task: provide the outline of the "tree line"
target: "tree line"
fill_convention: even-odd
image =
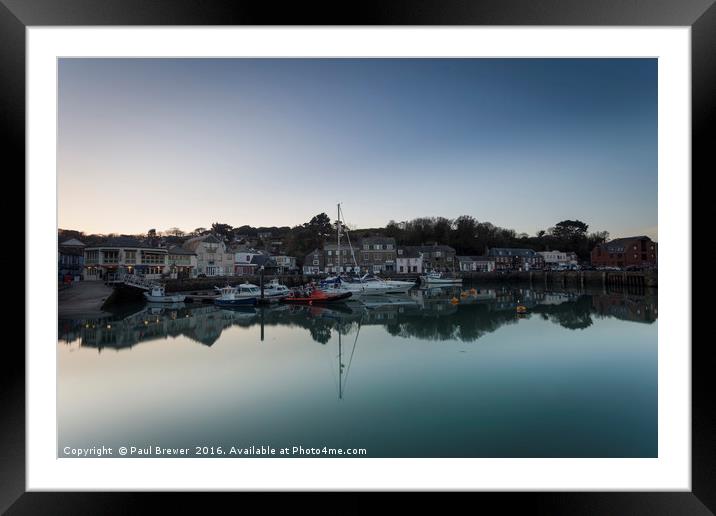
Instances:
[[[588,259],[590,252],[596,245],[610,239],[607,231],[589,232],[589,225],[579,220],[563,220],[533,236],[497,226],[489,222],[481,222],[469,215],[463,215],[454,219],[439,217],[422,217],[400,223],[391,220],[384,228],[354,229],[349,233],[354,241],[362,237],[375,236],[394,237],[399,246],[414,245],[444,244],[453,247],[459,255],[483,255],[488,248],[500,247],[527,248],[537,251],[557,250],[576,253],[580,259]],[[146,234],[123,235],[113,234],[106,235],[86,234],[80,231],[59,229],[59,242],[75,237],[88,245],[96,245],[108,237],[119,236],[129,236],[156,243],[160,242],[166,245],[180,245],[190,238],[211,233],[224,240],[227,244],[236,242],[243,238],[256,242],[258,248],[266,248],[275,240],[281,240],[283,253],[301,258],[316,248],[322,248],[324,241],[332,241],[336,235],[335,222],[325,213],[319,213],[305,223],[291,227],[255,227],[244,225],[235,227],[226,223],[215,222],[209,228],[199,227],[186,233],[176,226],[161,232],[151,228]],[[271,235],[262,239],[260,235]]]

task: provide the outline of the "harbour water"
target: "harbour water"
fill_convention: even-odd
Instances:
[[[189,454],[217,457],[260,456],[259,449],[364,449],[363,457],[657,457],[657,299],[655,293],[531,289],[516,287],[466,285],[461,288],[414,290],[407,295],[384,297],[363,304],[355,301],[323,307],[282,305],[233,310],[203,304],[159,305],[128,305],[111,318],[60,319],[58,325],[58,456],[68,456],[67,449],[132,446],[156,457],[159,448],[189,449]],[[519,303],[528,307],[528,314],[518,315],[514,309]]]

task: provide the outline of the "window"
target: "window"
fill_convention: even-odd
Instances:
[[[313,260],[313,265],[319,265],[319,261],[317,260]]]
[[[103,252],[103,260],[102,258],[103,263],[113,264],[119,262],[119,251],[110,251],[106,250],[104,251]]]
[[[332,256],[332,251],[330,250],[328,250],[327,253],[328,256]]]
[[[124,252],[125,258],[125,262],[128,263],[136,263],[136,250],[125,250]]]
[[[386,247],[387,250],[391,250],[393,249],[393,245],[391,244],[387,244]]]

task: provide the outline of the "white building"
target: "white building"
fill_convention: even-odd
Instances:
[[[487,256],[457,256],[456,258],[459,265],[459,270],[462,272],[493,272],[495,269],[495,258]]]
[[[106,280],[117,274],[135,274],[143,276],[149,279],[157,279],[168,273],[168,256],[166,248],[153,247],[132,237],[115,237],[107,240],[100,245],[88,246],[84,248],[84,261],[83,276],[84,280]]]
[[[556,250],[548,251],[538,252],[544,259],[545,266],[550,267],[569,267],[577,265],[576,255],[573,253],[569,253]]]
[[[278,268],[279,275],[287,272],[292,271],[297,269],[297,262],[295,257],[283,255],[272,256]]]
[[[180,246],[176,246],[168,249],[167,263],[171,279],[184,278],[194,278],[198,275],[197,268],[197,256],[195,252]]]
[[[423,261],[422,254],[416,250],[412,249],[398,248],[396,256],[396,272],[401,273],[413,273],[422,274],[423,270]]]
[[[195,252],[197,259],[197,276],[204,275],[208,277],[217,276],[229,276],[234,274],[234,254],[228,252],[223,241],[212,234],[192,238],[184,243],[183,247],[188,250]]]

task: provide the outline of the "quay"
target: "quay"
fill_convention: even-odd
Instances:
[[[113,289],[100,281],[83,281],[77,282],[66,288],[58,289],[58,318],[102,317],[109,314],[103,308],[104,304],[113,294]]]
[[[538,270],[536,271],[501,272],[465,272],[458,275],[464,279],[477,283],[502,282],[528,283],[532,285],[541,284],[553,287],[583,287],[587,286],[600,287],[624,287],[657,288],[657,271],[544,271]]]

